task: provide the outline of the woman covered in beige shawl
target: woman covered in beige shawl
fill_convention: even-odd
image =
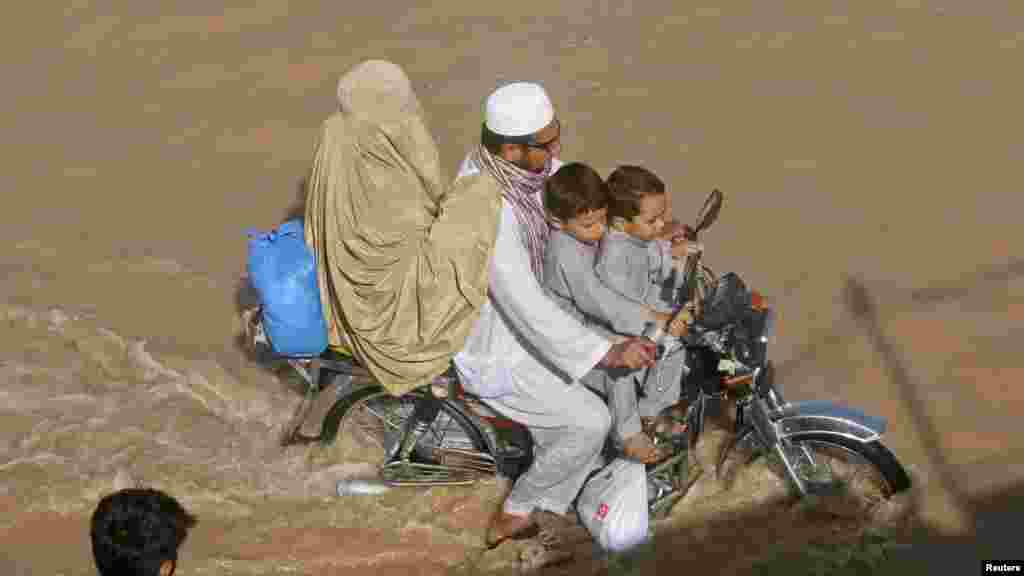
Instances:
[[[308,183],[305,222],[306,243],[316,255],[322,304],[329,329],[330,346],[350,351],[390,393],[401,394],[445,372],[453,355],[461,349],[486,297],[488,264],[493,249],[501,203],[492,186],[478,185],[478,178],[462,179],[447,192],[442,184],[438,149],[427,127],[421,107],[403,70],[389,62],[373,60],[358,64],[341,78],[338,88],[340,109],[323,122]]]

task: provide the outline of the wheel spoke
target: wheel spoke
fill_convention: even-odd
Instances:
[[[397,486],[456,485],[472,484],[481,477],[495,474],[497,468],[495,458],[485,450],[481,451],[472,438],[472,432],[464,429],[464,424],[450,412],[451,408],[445,405],[419,438],[409,459],[389,462],[380,468],[381,477],[390,484]],[[392,456],[391,451],[405,437],[408,422],[412,416],[418,397],[414,395],[397,397],[381,392],[356,401],[342,418],[340,434],[348,436],[364,448],[358,452],[363,456],[365,448],[372,448],[378,463]]]
[[[443,466],[400,461],[389,463],[381,468],[381,475],[385,482],[395,486],[452,485],[460,485],[473,484],[479,478],[479,473],[473,470],[454,468]]]
[[[446,434],[445,433],[449,424],[452,423],[452,418],[443,412],[439,412],[436,418],[429,428],[429,430],[434,440],[434,444],[438,446],[443,446]],[[447,418],[447,421],[442,424],[443,418]]]
[[[809,470],[802,467],[798,470],[804,480],[821,488],[829,487],[833,489],[822,493],[828,501],[827,507],[831,512],[841,515],[860,515],[869,514],[891,495],[891,490],[879,471],[861,455],[844,447],[821,441],[798,443],[793,452],[809,452],[815,465]]]
[[[404,417],[394,414],[397,408],[393,407],[383,410],[376,409],[367,402],[367,405],[362,409],[374,416],[386,426],[399,431]]]

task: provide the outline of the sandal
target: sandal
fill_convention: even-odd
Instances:
[[[507,540],[520,540],[534,538],[540,533],[540,529],[533,515],[522,517],[500,512],[491,522],[485,535],[485,546],[487,550],[492,550]]]

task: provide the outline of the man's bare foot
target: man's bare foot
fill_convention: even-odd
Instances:
[[[532,517],[528,515],[524,516],[509,514],[502,511],[493,518],[486,534],[485,543],[488,549],[493,549],[506,540],[531,538],[538,533],[538,526]]]
[[[633,435],[624,441],[622,450],[623,456],[627,459],[636,461],[641,463],[648,464],[656,462],[663,457],[662,451],[653,443],[647,435],[642,432]]]

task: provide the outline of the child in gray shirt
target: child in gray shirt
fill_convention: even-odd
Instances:
[[[546,181],[544,195],[545,210],[554,229],[546,247],[543,282],[548,293],[563,310],[611,339],[618,339],[619,335],[640,336],[650,322],[664,329],[672,316],[638,300],[628,298],[611,289],[599,280],[594,267],[598,243],[604,234],[608,192],[606,184],[594,170],[585,164],[571,163],[562,167]],[[640,407],[636,391],[637,373],[595,368],[582,379],[585,385],[606,397],[610,405],[613,421],[613,438],[626,457],[645,463],[656,461],[664,455],[643,432]],[[685,325],[681,321],[668,328],[669,332],[681,330]]]
[[[669,199],[662,181],[650,171],[638,166],[620,166],[610,175],[607,182],[609,193],[608,218],[612,225],[601,241],[595,264],[596,275],[605,286],[627,300],[649,306],[660,312],[670,312],[682,306],[683,260],[688,250],[698,248],[685,241],[671,241],[664,239],[665,227],[670,210]],[[642,386],[643,396],[638,405],[641,418],[656,422],[665,411],[680,401],[681,383],[685,369],[685,351],[678,350],[645,372]],[[673,426],[667,433],[674,435],[682,432],[682,427],[662,418],[661,425]]]

